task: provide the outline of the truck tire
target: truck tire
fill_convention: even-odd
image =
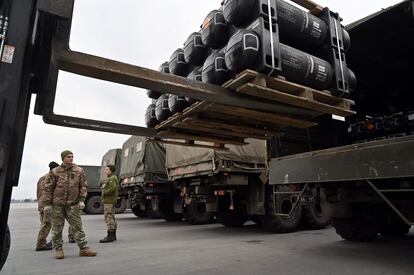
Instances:
[[[382,236],[397,237],[401,237],[406,235],[409,233],[411,226],[399,221],[394,221],[396,222],[389,223],[385,223],[381,226],[379,231]]]
[[[0,266],[0,270],[1,270],[5,263],[7,259],[9,253],[11,241],[11,237],[10,232],[8,225],[7,225],[5,233],[5,238],[3,244],[2,251],[1,249]]]
[[[127,200],[122,198],[120,199],[119,199],[115,205],[115,213],[118,214],[122,213],[126,210],[127,206]]]
[[[261,226],[262,224],[260,218],[260,216],[256,215],[254,216],[250,216],[250,220],[252,221],[257,225]]]
[[[207,212],[206,206],[205,202],[195,201],[197,200],[192,200],[190,205],[187,205],[184,212],[184,217],[186,222],[190,224],[196,225],[207,224],[212,223],[214,219],[214,213],[212,212]]]
[[[286,214],[290,213],[294,203],[291,199],[291,194],[282,194],[277,195],[277,200],[275,204],[274,201],[273,186],[266,186],[265,194],[266,193],[265,199],[266,198],[265,204],[266,208],[266,215],[260,216],[263,227],[271,231],[278,233],[287,233],[295,231],[298,227],[300,223],[301,219],[301,208],[299,204],[295,210],[290,217],[279,216],[274,213],[279,213]],[[286,186],[279,186],[278,189],[280,191],[290,191],[290,188]]]
[[[305,228],[310,229],[322,229],[326,227],[331,224],[331,217],[329,213],[324,212],[319,202],[316,202],[311,205],[303,207],[302,208],[302,221]]]
[[[91,197],[87,199],[85,206],[84,212],[88,214],[101,214],[104,212],[104,208],[102,203],[101,200],[100,196],[96,195],[95,196],[91,196]]]
[[[246,212],[242,206],[236,206],[234,210],[230,210],[227,206],[225,209],[220,210],[217,214],[217,220],[218,222],[226,227],[241,227],[247,222],[248,218],[248,216]]]
[[[362,218],[333,218],[333,225],[336,229],[336,233],[344,239],[349,241],[364,242],[368,242],[373,241],[377,238],[378,234],[378,230],[374,224],[368,222]]]
[[[143,218],[148,217],[148,216],[146,211],[141,209],[140,206],[136,206],[131,209],[133,213],[136,217]]]
[[[183,217],[184,216],[180,213],[176,213],[174,212],[174,208],[173,201],[170,199],[161,199],[160,202],[160,212],[161,218],[162,218],[166,221],[171,222],[182,221]]]

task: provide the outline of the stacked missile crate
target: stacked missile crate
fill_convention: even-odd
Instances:
[[[154,100],[147,110],[145,119],[148,127],[156,128],[160,136],[184,141],[184,145],[195,145],[196,140],[212,143],[214,147],[224,148],[224,144],[244,145],[246,138],[268,139],[280,135],[284,127],[310,128],[316,125],[313,118],[327,114],[333,114],[345,117],[356,114],[350,109],[354,102],[351,98],[356,86],[356,77],[346,64],[346,53],[351,44],[349,35],[341,24],[339,15],[332,12],[327,8],[322,8],[310,1],[294,1],[309,9],[305,10],[282,0],[225,0],[219,9],[211,11],[203,22],[200,31],[192,33],[181,48],[175,51],[168,62],[163,63],[160,67],[161,72],[177,75],[196,81],[200,81],[225,87],[232,93],[237,93],[243,97],[252,99],[252,108],[239,108],[202,101],[198,102],[192,99],[170,94],[166,91],[148,91],[148,96]],[[277,112],[264,112],[254,108],[255,102],[264,101],[271,102],[280,107]],[[170,140],[165,142],[176,143]]]

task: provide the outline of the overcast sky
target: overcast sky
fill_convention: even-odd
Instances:
[[[213,9],[218,8],[222,0],[123,0],[119,1],[101,0],[77,0],[75,4],[75,9],[71,40],[71,49],[124,62],[154,69],[169,58],[173,51],[182,46],[190,33],[198,30],[206,15]],[[111,148],[120,148],[128,136],[65,128],[44,124],[41,117],[30,114],[19,184],[14,190],[12,197],[16,199],[35,198],[37,179],[48,171],[48,163],[53,160],[60,163],[60,152],[66,149],[73,150],[76,164],[100,165],[102,156]],[[150,102],[144,90],[96,80],[62,72],[60,72],[55,109],[55,113],[136,125],[144,126],[144,112]],[[401,1],[389,0],[363,1],[357,0],[325,0],[316,2],[323,6],[328,6],[332,10],[338,12],[347,24]]]

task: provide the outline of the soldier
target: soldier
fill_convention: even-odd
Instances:
[[[79,256],[96,256],[97,253],[89,248],[85,239],[85,234],[82,228],[82,224],[80,212],[85,206],[84,201],[87,195],[87,180],[84,172],[82,168],[73,163],[73,153],[67,150],[60,153],[63,163],[59,166],[50,171],[46,187],[46,192],[44,212],[51,212],[52,218],[51,222],[52,226],[52,240],[55,251],[55,257],[58,259],[64,259],[62,232],[64,226],[65,216],[72,227],[73,225],[74,237],[80,249]]]
[[[116,236],[117,224],[115,218],[115,205],[118,199],[119,182],[117,177],[118,176],[114,175],[116,169],[114,165],[109,165],[105,167],[105,172],[107,179],[101,187],[102,191],[101,196],[102,203],[104,204],[104,218],[107,225],[107,236],[100,241],[100,243],[105,243],[112,242],[116,241]]]
[[[37,183],[37,193],[38,209],[40,218],[41,226],[38,235],[36,246],[36,251],[43,251],[52,249],[52,244],[47,242],[46,240],[51,228],[50,215],[44,212],[45,188],[47,182],[48,174],[46,174],[39,179]],[[49,163],[49,169],[51,170],[60,165],[53,161]]]

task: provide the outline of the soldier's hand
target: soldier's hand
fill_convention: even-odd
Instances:
[[[85,208],[85,203],[82,201],[80,201],[79,204],[79,209],[82,210]]]

